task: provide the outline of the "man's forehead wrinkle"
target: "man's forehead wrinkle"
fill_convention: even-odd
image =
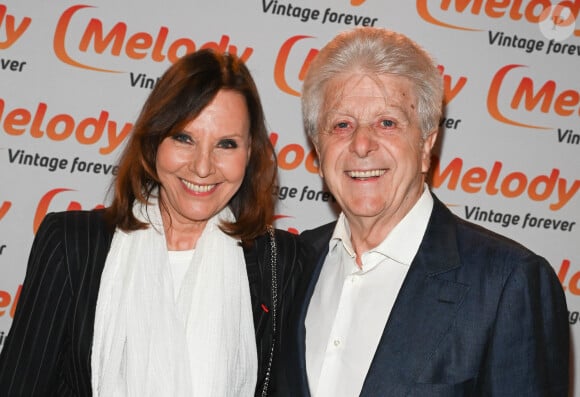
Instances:
[[[380,106],[378,101],[369,102],[365,102],[365,106],[360,106],[353,112],[351,106],[344,106],[343,96],[338,95],[333,98],[333,103],[327,105],[327,113],[329,116],[342,115],[349,116],[366,115],[372,118],[380,115],[386,111],[390,111],[401,112],[406,114],[409,110],[399,101],[394,100],[390,97],[378,96],[373,98],[381,99]],[[351,96],[351,98],[356,98],[359,96]],[[369,98],[361,96],[360,98]]]
[[[334,78],[327,96],[333,102],[333,106],[329,106],[329,108],[335,107],[335,104],[339,102],[344,98],[349,97],[356,97],[359,95],[350,95],[349,91],[361,84],[366,80],[370,80],[377,89],[372,95],[366,94],[363,96],[370,97],[381,98],[385,103],[385,105],[389,105],[390,100],[397,99],[412,98],[410,87],[405,89],[401,83],[408,80],[401,76],[388,74],[380,75],[369,73],[358,73],[354,75],[342,76],[338,76]],[[389,87],[380,79],[386,76],[394,77],[393,84],[395,87]],[[364,90],[368,92],[367,86]]]
[[[415,114],[414,97],[410,81],[404,77],[392,74],[378,74],[363,72],[359,73],[339,75],[332,80],[326,93],[326,116],[322,123],[328,125],[333,122],[333,118],[340,117],[352,117],[357,118],[359,123],[373,123],[377,117],[385,116],[385,113],[395,115],[400,121],[411,120]],[[359,85],[363,85],[356,95],[352,95],[352,91]],[[391,77],[385,82],[383,77]]]

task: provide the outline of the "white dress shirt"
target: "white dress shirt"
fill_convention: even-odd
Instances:
[[[329,244],[329,250],[307,311],[306,322],[306,365],[310,391],[314,397],[359,396],[367,373],[391,311],[404,279],[423,238],[433,206],[433,199],[427,187],[421,197],[411,210],[378,246],[362,254],[362,269],[357,266],[355,253],[351,243],[349,226],[346,217],[341,212]]]

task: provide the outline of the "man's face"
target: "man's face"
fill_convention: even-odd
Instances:
[[[363,74],[345,74],[334,79],[330,84],[326,94],[316,146],[320,162],[320,173],[350,222],[367,222],[384,224],[389,230],[400,221],[418,200],[423,190],[424,175],[428,170],[431,149],[435,141],[436,133],[432,133],[424,142],[421,138],[420,125],[417,110],[417,101],[411,81],[403,77],[389,74],[378,76]]]

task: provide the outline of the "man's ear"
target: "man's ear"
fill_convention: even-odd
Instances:
[[[425,173],[429,172],[431,157],[431,153],[436,141],[438,134],[438,130],[436,129],[432,131],[428,135],[424,140],[422,146],[422,172]]]

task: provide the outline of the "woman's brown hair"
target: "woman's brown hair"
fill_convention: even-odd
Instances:
[[[275,197],[273,191],[277,175],[277,166],[273,147],[268,136],[263,110],[255,82],[245,64],[236,55],[219,53],[209,49],[204,49],[183,56],[165,72],[147,99],[143,107],[120,159],[118,173],[113,183],[114,193],[112,203],[106,210],[106,217],[111,224],[125,231],[147,228],[147,224],[136,219],[132,211],[134,200],[146,204],[160,186],[155,164],[158,147],[164,139],[179,132],[209,104],[220,90],[230,90],[240,93],[246,100],[250,121],[251,153],[243,181],[240,188],[228,204],[236,218],[236,222],[223,224],[222,229],[228,234],[244,240],[250,240],[263,233],[273,217]]]

